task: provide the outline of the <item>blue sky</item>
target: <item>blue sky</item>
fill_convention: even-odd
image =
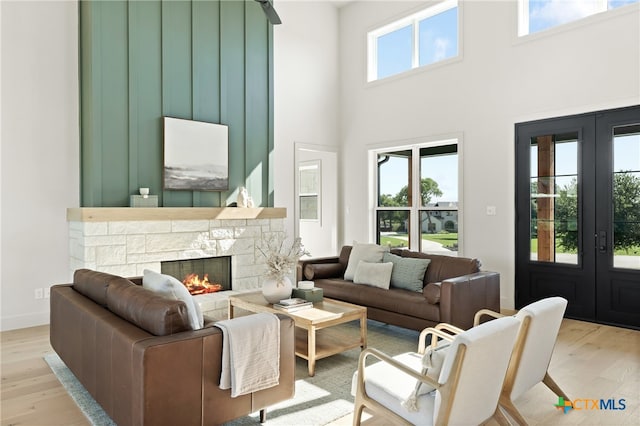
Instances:
[[[534,33],[551,27],[570,22],[601,12],[600,8],[602,3],[601,0],[529,0],[529,32]],[[638,2],[638,0],[608,0],[607,4],[608,9],[612,9],[629,4]]]
[[[432,202],[443,201],[458,201],[457,155],[442,155],[423,158],[421,162],[421,177],[430,177],[438,183],[440,189],[444,194],[440,197],[436,197],[432,198]],[[394,195],[398,193],[402,187],[406,186],[408,178],[407,165],[407,160],[395,157],[392,157],[383,167],[381,175],[381,193]]]

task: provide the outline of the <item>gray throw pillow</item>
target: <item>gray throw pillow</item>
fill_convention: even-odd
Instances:
[[[430,259],[412,258],[403,257],[388,253],[384,253],[383,258],[383,262],[393,262],[393,267],[390,286],[393,287],[419,292],[423,292],[423,282],[426,271],[431,260]]]
[[[356,270],[353,283],[369,285],[385,289],[389,289],[391,275],[392,273],[393,263],[389,262],[385,263],[371,263],[363,261],[360,261]]]

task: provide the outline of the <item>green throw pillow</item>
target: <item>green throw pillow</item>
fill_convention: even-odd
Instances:
[[[427,259],[401,257],[390,253],[384,253],[383,258],[383,262],[392,262],[394,265],[392,270],[390,286],[393,287],[419,292],[423,292],[423,282],[426,270],[431,260]]]

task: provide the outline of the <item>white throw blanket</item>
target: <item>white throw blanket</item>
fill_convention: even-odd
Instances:
[[[280,329],[278,316],[270,313],[261,313],[217,322],[216,326],[222,330],[223,334],[222,363],[220,383],[220,389],[231,389],[231,397],[235,397],[275,386],[279,383]]]

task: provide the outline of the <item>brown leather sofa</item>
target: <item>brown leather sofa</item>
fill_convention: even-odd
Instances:
[[[260,410],[263,419],[265,407],[293,397],[295,380],[294,329],[293,321],[285,315],[279,315],[281,332],[279,385],[258,392],[231,398],[230,391],[219,389],[221,366],[222,331],[207,320],[203,329],[191,330],[184,302],[164,298],[142,287],[140,279],[129,280],[121,277],[85,269],[75,271],[73,284],[56,285],[51,288],[50,340],[52,347],[88,391],[118,425],[218,425]]]
[[[300,260],[297,266],[297,280],[314,280],[314,287],[323,288],[323,296],[367,307],[367,317],[371,319],[415,330],[420,330],[444,322],[466,329],[472,327],[475,313],[481,309],[500,310],[500,275],[496,272],[480,271],[480,262],[476,259],[428,254],[392,248],[391,253],[402,257],[425,258],[431,260],[424,277],[422,293],[393,287],[386,289],[354,283],[343,278],[347,266],[352,246],[343,246],[339,256]]]

